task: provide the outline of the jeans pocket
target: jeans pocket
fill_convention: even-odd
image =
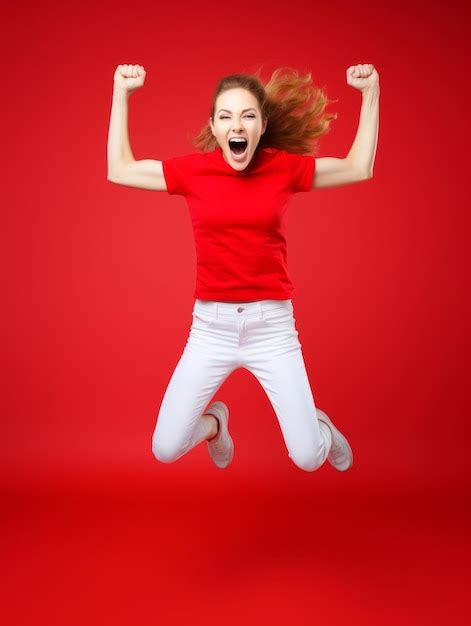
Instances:
[[[271,326],[283,328],[294,328],[294,318],[292,313],[290,310],[282,309],[274,309],[263,312],[262,320],[266,325]]]
[[[200,328],[207,328],[211,327],[214,322],[215,318],[199,311],[193,311],[192,315],[193,317],[193,326]]]

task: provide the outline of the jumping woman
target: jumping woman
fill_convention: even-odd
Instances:
[[[211,399],[231,373],[242,367],[251,372],[261,384],[274,408],[291,461],[304,471],[315,471],[327,459],[336,470],[347,471],[354,463],[350,444],[325,412],[315,406],[295,323],[293,300],[296,294],[288,274],[286,234],[287,203],[294,193],[361,182],[372,178],[378,133],[379,103],[379,75],[372,64],[359,64],[346,69],[347,83],[363,94],[358,131],[346,158],[314,158],[318,138],[327,132],[337,114],[324,112],[328,99],[321,89],[312,87],[311,73],[303,77],[295,70],[276,70],[265,86],[257,75],[235,74],[222,78],[216,86],[208,122],[193,141],[196,152],[159,161],[150,159],[134,160],[128,136],[128,96],[144,84],[146,73],[141,65],[119,65],[115,72],[108,141],[108,180],[113,183],[185,196],[189,208],[196,248],[197,268],[191,326],[186,344],[163,397],[152,439],[152,452],[158,460],[168,463],[176,460],[203,441],[207,441],[209,455],[217,468],[227,468],[233,460],[234,445],[228,429],[229,409],[224,402]]]

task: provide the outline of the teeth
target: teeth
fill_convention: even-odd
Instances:
[[[232,138],[228,141],[237,142],[245,142],[248,141],[244,138]]]

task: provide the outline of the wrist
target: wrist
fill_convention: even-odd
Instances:
[[[130,92],[125,88],[115,84],[113,88],[113,94],[114,94],[119,97],[128,97]]]
[[[362,96],[364,97],[379,96],[380,92],[380,89],[379,84],[370,87],[366,87],[366,88],[362,90]]]

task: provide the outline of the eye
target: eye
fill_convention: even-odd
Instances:
[[[255,118],[255,115],[253,114],[247,114],[243,117]],[[229,116],[220,116],[219,120],[220,119],[228,119]]]

